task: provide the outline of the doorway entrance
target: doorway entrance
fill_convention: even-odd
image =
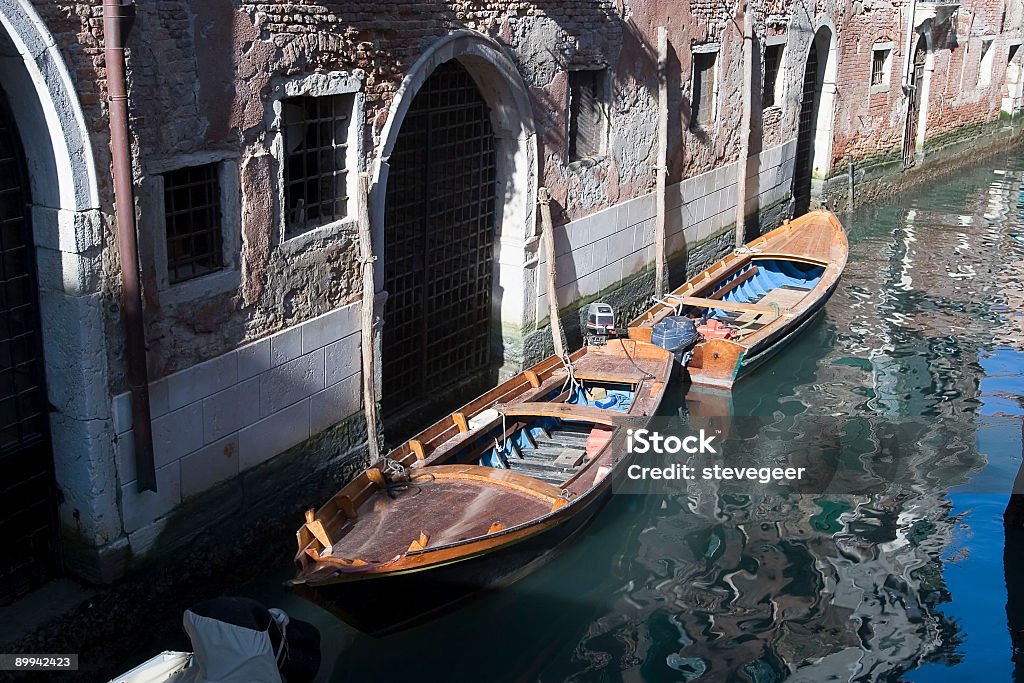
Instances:
[[[471,76],[456,59],[440,64],[420,87],[403,120],[390,158],[384,215],[384,289],[388,292],[382,334],[382,403],[385,416],[403,425],[424,426],[436,415],[431,406],[445,407],[485,385],[491,373],[492,315],[492,289],[495,250],[496,146],[490,111]]]
[[[57,568],[53,459],[49,430],[48,398],[45,384],[34,248],[29,212],[30,196],[28,175],[22,143],[4,92],[0,91],[0,547],[5,549],[0,555],[0,605],[7,604],[51,578]]]

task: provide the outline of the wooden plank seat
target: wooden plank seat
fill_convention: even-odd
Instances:
[[[612,410],[580,405],[525,402],[494,407],[509,417],[552,417],[572,421],[578,421],[616,427],[633,425],[638,421],[638,417]]]
[[[426,466],[432,466],[442,461],[465,444],[501,425],[501,414],[491,409],[486,409],[478,413],[467,421],[467,430],[457,434],[437,446],[428,452],[424,452],[425,457],[411,466],[415,468]],[[524,393],[511,401],[509,405],[513,405],[523,401],[530,402],[548,393],[565,382],[565,373],[555,373],[539,386]],[[555,401],[564,400],[567,394],[563,393]]]

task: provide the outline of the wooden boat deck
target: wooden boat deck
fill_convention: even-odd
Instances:
[[[357,510],[358,518],[347,520],[339,530],[340,534],[329,556],[350,561],[361,561],[370,564],[387,562],[409,551],[412,545],[420,543],[422,533],[426,539],[425,548],[435,547],[484,536],[493,531],[518,525],[547,513],[559,499],[559,488],[518,473],[475,465],[439,465],[430,468],[429,474],[420,474],[407,490],[395,491],[394,498],[385,490],[376,491]]]
[[[782,230],[763,242],[760,249],[754,249],[758,257],[768,256],[824,265],[829,263],[833,255],[832,249],[834,240],[835,228],[827,218],[811,215],[810,219],[799,225],[799,229]],[[798,224],[791,221],[790,227]]]

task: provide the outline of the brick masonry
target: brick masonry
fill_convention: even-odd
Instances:
[[[64,495],[61,518],[81,544],[102,548],[145,547],[172,511],[204,490],[226,483],[359,411],[357,309],[361,294],[353,216],[294,239],[282,234],[279,102],[283,91],[306,79],[344,80],[359,93],[353,140],[360,169],[374,169],[376,151],[419,58],[455,32],[468,31],[509,59],[526,97],[536,168],[518,168],[519,175],[551,188],[556,224],[559,304],[567,309],[605,293],[632,308],[645,300],[651,279],[657,87],[656,27],[669,27],[668,250],[673,274],[695,269],[727,248],[733,220],[743,78],[738,24],[717,0],[574,0],[525,3],[517,0],[422,0],[400,3],[314,0],[220,3],[193,0],[138,2],[126,49],[159,494],[135,492],[119,301],[120,268],[115,241],[100,0],[0,0],[0,13],[34,15],[71,76],[95,169],[97,205],[69,219],[62,204],[35,206],[39,269],[44,286],[43,309],[77,333],[45,332],[58,483]],[[906,0],[758,0],[752,3],[758,47],[775,40],[785,45],[774,107],[753,99],[748,215],[784,207],[790,192],[806,58],[818,43],[825,75],[817,131],[816,186],[822,199],[842,196],[847,163],[873,178],[899,175],[908,101],[901,87],[906,56]],[[911,51],[922,39],[928,47],[923,143],[916,148],[925,157],[968,129],[980,142],[1021,104],[1021,68],[1008,63],[1011,48],[1024,42],[1024,6],[999,0],[966,0],[949,16],[938,3],[918,2]],[[158,177],[167,170],[212,161],[220,164],[228,196],[223,203],[228,262],[225,271],[179,287],[161,283],[157,244],[163,237]],[[545,263],[530,234],[502,240],[502,266],[522,269],[522,292],[504,294],[525,301],[523,316],[502,324],[510,367],[537,357],[548,307],[536,266]],[[608,132],[604,154],[581,163],[567,159],[568,70],[605,67],[608,80]],[[717,50],[712,121],[702,130],[691,129],[693,53]],[[872,46],[893,44],[886,88],[870,87]],[[515,186],[506,193],[528,204],[536,188]],[[497,77],[480,81],[484,92],[513,87]],[[47,232],[47,220],[75,226]],[[759,92],[764,68],[756,67],[753,81]],[[101,510],[94,491],[106,491]]]

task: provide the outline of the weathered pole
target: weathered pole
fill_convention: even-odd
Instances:
[[[751,129],[752,95],[752,70],[753,66],[752,51],[753,44],[752,14],[748,2],[743,2],[740,7],[743,14],[743,63],[742,118],[740,126],[740,152],[738,161],[735,242],[736,249],[742,247],[745,242],[746,198],[747,170],[749,151],[749,141]]]
[[[658,110],[658,153],[655,171],[656,175],[656,205],[655,246],[656,269],[655,296],[660,299],[664,297],[666,264],[666,202],[668,115],[667,68],[668,52],[667,29],[662,25],[658,30],[658,73],[659,87]]]
[[[539,187],[538,194],[542,224],[542,241],[547,259],[547,293],[550,323],[554,352],[558,357],[563,358],[565,354],[562,332],[558,311],[558,304],[556,292],[556,256],[553,224],[550,206],[550,194],[547,187]]]
[[[361,358],[363,401],[367,433],[367,441],[370,463],[376,462],[380,456],[380,446],[378,440],[378,421],[375,382],[374,354],[375,350],[375,307],[374,258],[372,244],[372,227],[369,214],[370,176],[364,172],[359,175],[360,187],[358,202],[358,221],[361,273],[362,277],[361,328]]]

